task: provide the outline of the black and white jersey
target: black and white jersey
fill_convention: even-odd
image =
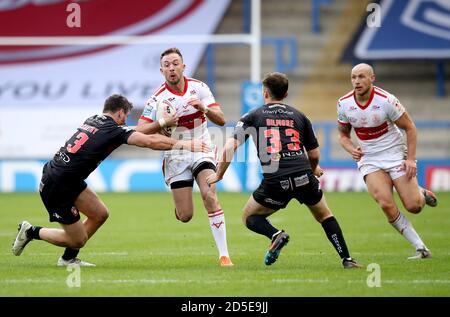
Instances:
[[[121,145],[127,142],[129,136],[135,131],[130,128],[125,126],[119,126],[111,117],[103,115],[94,115],[85,121],[65,144],[54,156],[52,160],[46,165],[46,171],[54,181],[61,181],[68,182],[85,180],[111,152]]]
[[[311,166],[305,151],[313,150],[319,146],[310,121],[305,115],[296,109],[288,105],[276,103],[271,103],[253,110],[243,116],[238,122],[234,131],[234,138],[243,141],[251,135],[258,152],[258,156],[262,166],[264,177],[267,178],[277,177],[299,171],[310,170]]]

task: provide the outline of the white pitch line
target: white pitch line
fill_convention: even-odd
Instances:
[[[352,252],[352,255],[377,256],[407,256],[412,252],[373,252],[367,251],[369,252]],[[140,251],[142,255],[162,256],[190,256],[187,254],[183,254],[179,252],[156,251],[144,252]],[[91,255],[100,256],[104,255],[109,256],[127,256],[131,255],[127,252],[85,252],[83,250],[80,256],[85,255]],[[298,250],[298,255],[302,256],[302,255],[325,256],[334,255],[334,252],[329,252],[325,251],[321,252],[313,252]],[[54,252],[31,252],[27,255],[34,256],[39,256],[58,255]],[[211,256],[216,254],[213,252],[199,252],[198,254],[196,250],[191,250],[192,252],[196,252],[195,256]],[[442,255],[450,256],[450,251],[445,252],[438,252],[435,254]],[[234,255],[248,255],[248,252],[235,252]],[[11,255],[11,252],[3,252],[2,255]],[[293,251],[296,253],[297,249]],[[182,251],[185,252],[186,248]]]
[[[291,279],[272,279],[272,282],[279,283],[313,283],[313,284],[317,283],[318,284],[323,283],[327,283],[331,282],[327,279],[297,279],[293,278]]]
[[[83,252],[82,255],[86,255],[105,256],[127,256],[129,255],[128,252]],[[30,256],[47,256],[52,255],[56,256],[57,254],[53,252],[31,252],[27,254]]]
[[[127,256],[129,255],[128,252],[83,252],[83,255],[99,255],[104,256],[102,255],[113,256]]]
[[[97,279],[93,280],[81,281],[82,283],[97,284],[99,283],[104,284],[165,284],[178,283],[182,283],[182,281],[175,279],[126,279],[112,280]],[[187,280],[185,283],[189,283]]]
[[[373,256],[396,256],[394,257],[401,256],[399,257],[406,256],[410,256],[414,254],[414,251],[408,253],[407,251],[399,253],[400,252],[352,252],[352,255],[356,255]],[[433,253],[433,255],[449,256],[450,254],[450,252],[433,252],[433,250],[431,250]]]
[[[432,280],[409,280],[411,281],[405,280],[407,281],[401,280],[382,280],[382,283],[393,284],[405,283],[408,284],[450,284],[450,280],[442,280],[440,279],[436,280],[430,279]]]
[[[192,283],[201,284],[209,284],[228,283],[231,281],[221,280],[189,280],[167,279],[119,279],[115,280],[95,279],[89,279],[87,280],[81,279],[81,284],[194,284]],[[35,279],[27,278],[25,279],[14,279],[0,280],[0,284],[62,284],[66,283],[66,278],[58,279],[39,278]]]
[[[413,253],[405,251],[403,252],[352,252],[352,255],[369,257],[374,256],[383,256],[406,257],[413,254]],[[141,251],[141,255],[158,256],[162,256],[185,257],[190,255],[177,252],[157,251],[143,252]],[[86,252],[82,251],[81,257],[85,255],[88,256],[128,256],[131,254],[128,252]],[[293,250],[292,254],[296,254],[302,256],[327,256],[334,255],[334,252],[320,251],[322,252],[313,252],[298,250]],[[30,256],[50,256],[52,255],[57,256],[58,254],[54,252],[31,252],[24,254]],[[208,256],[213,256],[216,254],[213,252],[199,252],[198,254],[196,250],[191,250],[197,258],[199,256],[204,257]],[[434,252],[433,255],[446,256],[450,256],[450,251],[445,252]],[[248,252],[235,252],[234,255],[239,256],[248,255]],[[9,252],[4,252],[0,254],[7,256],[12,254]],[[185,248],[182,252],[186,252]]]
[[[168,279],[118,279],[114,280],[96,279],[89,279],[87,280],[81,279],[81,284],[194,284],[208,284],[229,283],[232,281],[222,280],[190,280]],[[33,279],[31,278],[26,278],[24,279],[14,279],[0,280],[0,284],[64,284],[67,280],[64,278],[60,279],[38,278]],[[381,280],[382,285],[383,284],[450,284],[450,280],[437,279],[437,280],[430,279],[428,280]],[[322,284],[331,283],[330,279],[297,279],[272,279],[272,282],[279,283],[299,283]],[[347,283],[352,284],[365,284],[366,280],[348,280]]]
[[[84,256],[128,256],[131,254],[127,252],[86,252],[82,251],[80,254],[80,258]],[[155,252],[140,252],[141,256],[143,255],[156,256],[171,256],[178,257],[189,256],[189,254],[183,254],[179,252],[167,252],[163,251],[159,252]],[[32,252],[28,253],[25,253],[25,255],[32,256],[48,256],[52,255],[54,256],[58,256],[58,254],[54,252]],[[212,252],[210,253],[196,253],[195,256],[212,256],[216,254]],[[2,255],[11,255],[11,252],[3,252]],[[192,250],[193,254],[197,250]]]
[[[414,253],[413,249],[411,253],[406,251],[399,253],[401,252],[351,252],[352,256],[355,255],[361,256],[362,255],[370,257],[371,256],[394,256],[405,257],[410,256],[414,254]],[[330,255],[334,256],[335,252],[328,251],[318,252],[313,252],[298,250],[294,250],[292,254],[296,254],[302,256],[308,255],[309,256],[330,256]],[[447,252],[433,252],[433,255],[438,254],[436,255],[445,256],[450,256],[450,251],[445,251]],[[245,254],[241,254],[241,255],[245,255],[248,253],[243,253]]]
[[[427,280],[383,280],[382,278],[381,283],[388,284],[450,284],[450,280],[443,280],[439,279],[435,280],[431,279]],[[367,280],[349,280],[348,283],[353,283],[360,284],[358,283],[365,284]]]
[[[61,281],[59,281],[52,279],[33,279],[29,278],[27,279],[16,279],[0,280],[0,284],[15,284],[22,283],[29,284],[27,283],[40,284],[46,284],[61,283]]]
[[[183,253],[177,252],[163,252],[165,251],[160,252],[156,252],[152,251],[153,252],[148,252],[144,253],[145,255],[158,256],[166,256],[183,257],[192,256],[193,253],[195,257],[201,256],[203,257],[208,256],[213,256],[216,254],[212,252],[211,253],[207,253],[203,252],[197,253],[196,250],[190,250],[193,252],[190,254]],[[186,250],[182,251],[185,252]]]

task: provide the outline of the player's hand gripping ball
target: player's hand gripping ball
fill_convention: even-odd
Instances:
[[[175,130],[176,129],[176,125],[170,126],[165,123],[163,124],[161,123],[167,121],[167,119],[171,116],[172,116],[176,115],[176,111],[174,106],[170,101],[163,99],[158,103],[156,113],[156,120],[161,124],[159,125],[163,126],[160,131],[161,133],[162,134],[170,137]]]

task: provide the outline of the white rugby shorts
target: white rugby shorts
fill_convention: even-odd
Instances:
[[[164,177],[166,183],[169,187],[171,183],[179,181],[188,181],[194,179],[193,173],[200,164],[204,162],[210,162],[215,165],[217,164],[216,154],[214,150],[206,153],[200,152],[179,151],[178,153],[172,151],[171,153],[166,154],[164,158],[163,169]]]
[[[384,151],[377,155],[364,155],[358,163],[357,161],[358,168],[363,177],[371,173],[375,172],[379,170],[383,170],[389,174],[392,180],[394,180],[404,175],[406,175],[406,171],[402,169],[402,163],[406,158],[406,154],[403,150],[398,148],[395,148]]]

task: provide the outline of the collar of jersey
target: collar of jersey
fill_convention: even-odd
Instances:
[[[273,105],[277,105],[288,106],[286,104],[277,102],[272,102],[274,103],[268,103],[264,106],[270,107],[269,106]]]
[[[188,88],[188,80],[187,78],[183,76],[184,82],[185,83],[183,91],[181,92],[176,91],[171,89],[165,82],[165,85],[166,89],[171,92],[171,93],[179,96],[183,96],[186,92]]]

